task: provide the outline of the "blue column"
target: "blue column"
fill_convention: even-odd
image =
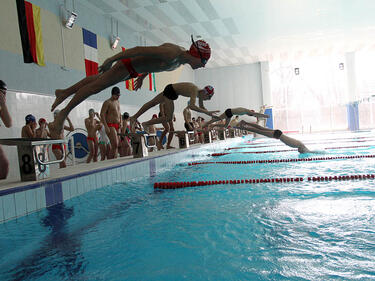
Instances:
[[[359,129],[359,120],[358,107],[358,103],[352,102],[354,103],[351,103],[347,104],[347,114],[348,126],[349,130],[354,131],[360,130]]]
[[[272,108],[269,108],[265,110],[264,114],[266,114],[270,116],[267,120],[266,123],[266,127],[270,129],[273,129],[273,121]]]

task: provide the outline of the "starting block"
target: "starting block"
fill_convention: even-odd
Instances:
[[[126,134],[118,134],[124,136],[129,136],[127,137],[131,138],[131,143],[133,154],[133,158],[142,158],[148,156],[148,149],[145,138],[146,136],[147,138],[148,134],[138,133],[130,133]],[[152,147],[154,146],[149,146]]]
[[[205,130],[203,131],[204,139],[204,143],[212,143],[212,135],[211,131],[207,130]]]
[[[51,161],[49,161],[48,146],[52,144],[60,144],[63,146],[68,141],[64,139],[54,140],[49,139],[49,140],[37,138],[33,139],[25,138],[15,138],[13,139],[0,139],[0,144],[4,145],[13,146],[17,146],[18,157],[19,163],[19,168],[21,179],[21,181],[36,181],[48,178],[50,176],[50,172],[49,165],[62,162],[66,158],[66,153],[65,149],[62,149],[63,156],[62,159]]]
[[[157,135],[155,134],[144,134],[144,135],[146,139],[146,140],[145,144],[147,148],[154,148],[156,147],[157,139]],[[148,143],[151,142],[148,140],[152,139],[154,140],[154,144],[153,145]]]
[[[178,138],[179,142],[179,148],[189,148],[190,146],[189,136],[189,132],[183,131],[174,131],[174,132]]]
[[[236,133],[235,129],[231,128],[229,130],[229,137],[231,138],[235,138],[236,137]]]
[[[189,131],[187,132],[189,137],[189,142],[190,144],[194,144],[195,140],[195,132],[193,131]]]
[[[226,129],[219,129],[218,132],[218,136],[219,140],[226,140]]]
[[[235,133],[237,137],[242,137],[242,131],[238,129],[235,129]]]

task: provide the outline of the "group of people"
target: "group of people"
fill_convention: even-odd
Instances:
[[[114,87],[111,93],[111,97],[103,103],[100,114],[91,108],[88,112],[88,117],[83,120],[87,131],[87,140],[88,152],[87,163],[98,161],[98,155],[100,151],[101,160],[117,158],[118,155],[123,156],[131,155],[131,149],[128,138],[118,136],[119,133],[126,133],[129,127],[128,123],[130,115],[126,112],[121,115],[119,102],[120,90],[118,87]],[[58,135],[54,129],[55,121],[49,123],[43,118],[38,119],[39,127],[38,129],[36,119],[32,114],[28,114],[25,118],[26,124],[22,127],[21,134],[21,138],[36,139],[45,139],[49,138],[58,139],[64,139],[64,134]],[[60,168],[66,167],[65,159],[63,159],[63,149],[67,149],[65,145],[57,144],[52,144],[52,151],[57,159],[62,159],[60,163]],[[69,117],[66,118],[68,124],[63,126],[65,131],[71,132],[75,129]],[[54,118],[59,114],[59,110],[54,110]]]
[[[100,147],[102,157],[117,158],[119,151],[121,156],[132,154],[129,135],[134,132],[139,125],[138,118],[152,107],[159,105],[160,109],[160,114],[141,124],[147,133],[153,133],[156,124],[161,124],[164,128],[162,135],[156,142],[158,149],[163,148],[162,141],[169,131],[167,148],[171,148],[170,141],[173,136],[174,101],[180,96],[188,98],[189,102],[183,113],[186,131],[194,130],[197,135],[197,140],[203,142],[203,130],[215,127],[226,128],[230,126],[280,140],[290,146],[297,147],[300,152],[308,152],[307,148],[299,141],[286,136],[279,130],[272,130],[256,124],[238,120],[238,116],[244,115],[259,117],[267,116],[245,108],[228,108],[220,115],[216,115],[221,111],[217,110],[210,111],[205,108],[204,103],[212,98],[215,92],[214,88],[209,85],[201,88],[190,82],[167,84],[162,92],[146,103],[132,116],[126,113],[121,116],[119,100],[121,90],[117,87],[112,87],[111,98],[105,101],[99,114],[93,109],[89,111],[89,117],[84,120],[88,133],[87,137],[90,153],[87,161],[97,161],[97,152]],[[203,40],[195,40],[191,37],[192,43],[188,51],[176,44],[166,43],[159,46],[138,47],[130,48],[105,60],[99,69],[99,74],[87,77],[65,89],[58,89],[54,92],[56,97],[51,109],[55,113],[54,121],[48,124],[49,132],[45,131],[44,120],[39,120],[42,124],[38,132],[38,136],[49,134],[52,139],[64,139],[64,130],[73,130],[74,128],[68,117],[69,113],[78,105],[87,98],[115,84],[131,78],[135,78],[135,90],[141,89],[144,78],[150,73],[176,70],[180,65],[189,64],[193,70],[204,67],[210,58],[211,52],[210,46]],[[6,85],[3,81],[0,87],[0,116],[6,127],[11,126],[11,120],[5,104]],[[203,118],[195,122],[190,110],[212,117],[210,121],[204,122]],[[29,118],[26,122],[32,123],[22,131],[25,135],[29,135],[33,128],[35,120]],[[55,110],[63,101],[73,95],[74,95],[67,105],[61,110]],[[5,156],[0,147],[0,162]],[[60,144],[54,147],[61,152],[63,148]],[[100,140],[96,137],[98,130],[100,134]],[[232,120],[232,115],[237,115],[237,117]],[[67,119],[69,126],[64,126]]]
[[[25,122],[26,124],[22,127],[21,132],[21,137],[31,139],[45,139],[49,138],[56,139],[63,139],[65,135],[61,134],[57,136],[55,132],[50,133],[50,129],[53,124],[51,123],[47,123],[46,119],[42,118],[38,120],[39,127],[38,129],[35,116],[31,114],[27,114],[25,118]],[[66,163],[64,158],[63,160],[63,149],[67,149],[65,144],[52,144],[52,151],[56,158],[57,159],[62,159],[60,163],[60,168],[66,168]],[[74,131],[74,127],[70,119],[68,117],[67,119],[69,126],[64,126],[64,130],[69,131]],[[58,113],[58,109],[54,113],[54,118]]]

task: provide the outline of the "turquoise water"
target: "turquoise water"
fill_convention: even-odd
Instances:
[[[0,280],[371,280],[375,279],[375,180],[317,182],[241,184],[192,187],[175,190],[154,190],[153,182],[290,177],[298,177],[358,174],[375,174],[375,159],[359,159],[282,163],[232,165],[220,164],[188,166],[192,159],[187,159],[172,170],[152,178],[144,178],[101,188],[37,213],[0,225]],[[300,155],[295,151],[261,154],[232,154],[219,157],[204,156],[215,151],[203,151],[192,161],[238,161],[268,159],[283,159],[309,157],[314,155]],[[318,156],[357,155],[375,154],[375,140],[357,143],[370,147],[330,150]],[[245,148],[237,151],[260,151],[288,149],[275,140],[258,140],[259,145],[268,146],[261,148]],[[355,145],[340,135],[330,135],[334,143],[321,145],[315,148]],[[321,136],[305,136],[312,142],[328,138]],[[349,138],[362,135],[347,134]]]

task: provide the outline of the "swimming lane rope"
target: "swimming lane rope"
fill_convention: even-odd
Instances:
[[[301,177],[270,178],[256,179],[241,179],[225,180],[203,181],[177,182],[158,182],[154,183],[154,189],[175,189],[187,187],[214,185],[239,184],[247,184],[270,183],[287,183],[294,182],[311,181],[315,182],[326,181],[339,181],[358,180],[375,179],[375,174],[356,174],[354,175],[332,176],[309,177],[305,178]]]
[[[305,158],[285,159],[263,160],[238,161],[214,161],[208,162],[210,161],[202,162],[194,162],[188,163],[188,166],[200,165],[205,164],[251,164],[272,163],[277,163],[294,162],[298,162],[319,161],[333,160],[342,159],[350,159],[369,158],[373,158],[375,157],[374,153],[369,155],[363,155],[343,156],[323,157]]]
[[[274,144],[276,145],[259,146],[254,147],[248,146],[243,146],[227,148],[224,150],[228,150],[245,149],[262,148],[270,147],[281,146],[285,146],[285,144]],[[304,143],[305,145],[318,144],[325,144],[334,143],[332,142],[322,142],[320,143]],[[365,141],[355,141],[358,142],[367,142]],[[373,145],[368,145],[370,146],[374,146],[375,144]],[[371,140],[372,142],[375,140]]]
[[[246,154],[260,154],[269,153],[284,152],[297,151],[297,149],[286,149],[282,150],[277,150],[259,151],[241,152],[235,152],[217,153],[213,153],[206,156],[221,156],[229,154],[239,153]],[[371,147],[375,145],[363,145],[361,146],[352,146],[334,147],[330,147],[322,148],[327,150],[329,149],[332,150],[338,149],[357,148]]]

